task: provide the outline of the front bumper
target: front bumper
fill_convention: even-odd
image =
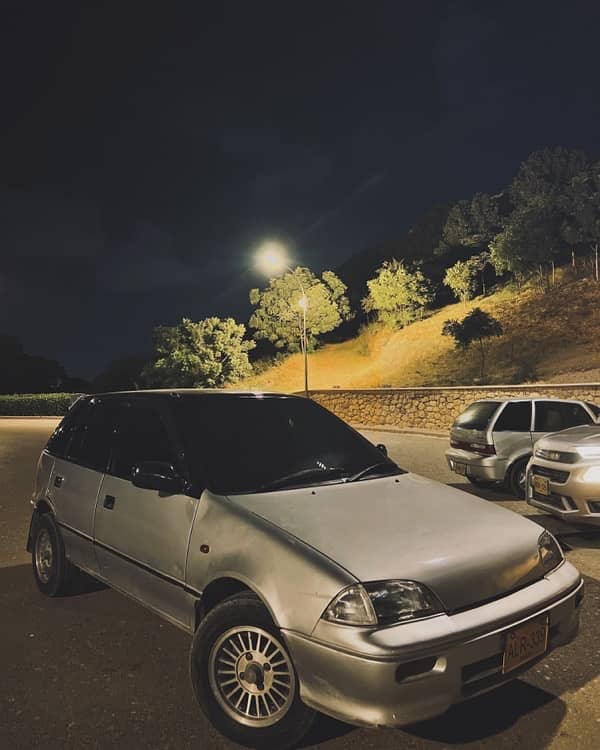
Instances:
[[[482,481],[499,482],[504,481],[506,472],[506,461],[501,459],[497,455],[489,456],[485,456],[458,448],[450,448],[446,450],[445,455],[449,468],[454,472],[463,475],[469,476]]]
[[[583,482],[583,476],[592,464],[590,462],[578,464],[565,464],[549,461],[535,457],[530,462],[527,473],[526,492],[528,504],[569,522],[582,523],[600,525],[600,483]],[[548,494],[544,495],[534,490],[533,483],[534,474],[548,480]],[[566,481],[556,481],[564,479],[567,475]]]
[[[286,630],[285,635],[299,676],[301,698],[309,706],[348,723],[367,726],[402,726],[438,716],[454,704],[507,682],[532,666],[535,660],[506,675],[502,673],[503,652],[507,631],[538,616],[547,616],[549,621],[548,651],[571,641],[578,632],[580,604],[583,598],[583,582],[578,573],[568,562],[564,562],[558,569],[544,579],[500,599],[453,615],[445,615],[370,632],[340,626],[318,625],[312,638]],[[315,637],[320,629],[327,631],[328,626],[348,631],[348,645],[362,640],[364,654],[347,648],[333,647]]]

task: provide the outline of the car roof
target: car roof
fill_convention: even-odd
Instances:
[[[173,397],[182,396],[198,398],[209,396],[215,396],[235,398],[300,398],[297,395],[278,392],[248,391],[225,390],[221,389],[183,388],[169,389],[146,389],[122,391],[114,391],[95,394],[86,394],[88,398],[103,397],[120,397],[125,396],[144,397],[148,396],[159,397]]]
[[[523,396],[525,397],[504,398],[506,397],[488,398],[482,398],[475,401],[472,403],[483,403],[481,402],[500,403],[518,402],[527,401],[554,401],[564,403],[582,403],[583,399],[563,398],[540,396],[529,396],[531,397]]]

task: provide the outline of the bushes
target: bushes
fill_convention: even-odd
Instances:
[[[49,394],[30,394],[0,395],[0,416],[63,416],[67,412],[70,405],[77,395],[69,393],[51,393]]]

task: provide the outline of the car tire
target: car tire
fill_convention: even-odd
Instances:
[[[204,714],[223,735],[241,745],[262,750],[283,750],[295,746],[309,731],[317,714],[301,702],[299,695],[299,683],[291,658],[281,634],[274,624],[267,610],[252,592],[243,592],[227,599],[210,611],[200,624],[193,638],[190,654],[190,676],[196,698]]]
[[[40,591],[51,598],[63,595],[68,591],[73,578],[74,568],[66,556],[62,536],[51,514],[46,513],[38,517],[33,534],[32,545],[32,564],[35,581]]]
[[[517,460],[512,465],[508,473],[507,482],[508,487],[513,494],[520,499],[525,499],[526,468],[530,458],[529,456]]]

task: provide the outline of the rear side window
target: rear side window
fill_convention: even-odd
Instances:
[[[579,425],[592,423],[592,418],[580,404],[564,402],[544,401],[538,401],[536,404],[535,431],[540,432],[555,432]]]
[[[466,429],[481,430],[487,429],[488,423],[500,404],[500,402],[481,401],[472,404],[455,420],[455,426]]]
[[[114,420],[115,410],[111,406],[101,403],[94,403],[86,416],[85,423],[75,431],[67,450],[67,458],[84,466],[102,472],[106,471],[111,449],[111,445],[114,429]]]
[[[529,432],[531,429],[531,413],[532,405],[530,401],[525,401],[521,402],[508,402],[498,418],[494,427],[494,432],[508,431],[521,432]]]
[[[47,444],[47,450],[53,455],[59,458],[65,458],[70,444],[77,432],[83,428],[88,413],[90,408],[90,402],[87,400],[78,400],[71,408],[67,414],[60,423],[50,438]]]
[[[119,408],[118,420],[115,436],[114,450],[110,469],[110,473],[123,479],[130,480],[134,466],[144,461],[162,461],[177,465],[176,451],[169,438],[167,430],[158,412],[151,408],[133,406]]]

